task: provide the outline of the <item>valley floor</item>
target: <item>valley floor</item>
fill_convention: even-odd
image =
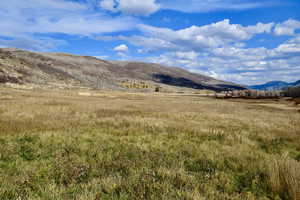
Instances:
[[[242,101],[221,100],[197,95],[153,94],[141,94],[114,92],[98,92],[93,95],[89,92],[61,91],[27,91],[7,89],[0,89],[0,199],[28,199],[32,200],[43,199],[54,200],[147,199],[289,199],[300,199],[300,113],[295,109],[283,109],[275,106],[264,106],[264,102],[257,103]],[[270,102],[279,106],[281,102]]]

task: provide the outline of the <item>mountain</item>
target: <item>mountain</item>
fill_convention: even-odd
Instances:
[[[255,85],[249,86],[250,89],[261,90],[281,90],[285,88],[292,87],[299,87],[300,85],[300,80],[298,80],[298,81],[290,83],[282,81],[274,81],[268,82],[264,84],[259,85]]]
[[[249,86],[250,89],[261,90],[281,90],[283,88],[288,87],[289,83],[282,81],[270,81],[272,82],[268,82],[264,84],[259,85],[255,85]]]
[[[62,53],[49,53],[33,52],[17,49],[2,48],[0,51],[0,83],[5,84],[10,84],[55,87],[84,87],[95,88],[118,89],[141,88],[148,89],[153,88],[158,86],[162,88],[173,89],[183,88],[204,89],[218,91],[222,91],[230,89],[236,89],[241,90],[246,88],[229,82],[222,81],[206,76],[189,72],[183,69],[175,67],[169,67],[158,64],[150,63],[123,61],[110,61],[98,59],[94,57],[86,56],[73,55]]]
[[[292,82],[292,87],[300,87],[300,80],[297,81],[293,83]]]

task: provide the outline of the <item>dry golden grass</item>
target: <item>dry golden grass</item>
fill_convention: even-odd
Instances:
[[[0,89],[0,184],[0,199],[119,199],[299,199],[300,121],[300,114],[294,110],[287,110],[244,102],[234,102],[202,97],[195,95],[161,94],[143,94],[114,92],[42,91],[29,91]]]
[[[287,155],[277,158],[270,162],[269,169],[269,173],[270,183],[273,191],[275,191],[278,193],[284,193],[284,192],[288,193],[291,199],[295,200],[299,200],[300,198],[300,163],[294,160],[290,159],[289,159]]]

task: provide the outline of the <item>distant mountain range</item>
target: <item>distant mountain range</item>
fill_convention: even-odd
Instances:
[[[242,90],[246,88],[237,84],[219,80],[206,76],[189,72],[190,71],[175,67],[170,67],[158,64],[151,63],[124,61],[115,61],[103,60],[88,56],[84,56],[61,53],[49,53],[33,52],[17,49],[0,49],[0,84],[31,86],[36,87],[49,87],[53,88],[58,87],[70,88],[75,87],[82,87],[117,90],[122,89],[145,89],[152,90],[158,87],[168,90],[203,89],[217,91],[224,91],[232,89]]]
[[[258,85],[253,85],[248,87],[248,88],[256,90],[266,90],[270,91],[271,90],[281,90],[285,88],[292,87],[300,87],[300,80],[298,80],[298,81],[290,83],[282,81],[274,81],[268,82],[264,84]]]

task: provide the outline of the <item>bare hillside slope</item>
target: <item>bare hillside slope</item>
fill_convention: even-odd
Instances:
[[[118,89],[127,88],[149,88],[154,85],[159,85],[162,87],[179,87],[199,89],[207,89],[217,91],[221,91],[231,89],[244,89],[243,87],[235,84],[214,79],[203,75],[191,73],[183,69],[174,67],[169,67],[157,64],[150,63],[117,61],[109,61],[98,59],[94,57],[73,55],[61,53],[45,53],[33,52],[17,49],[0,49],[0,83],[28,84],[51,85],[82,86],[84,87]]]

